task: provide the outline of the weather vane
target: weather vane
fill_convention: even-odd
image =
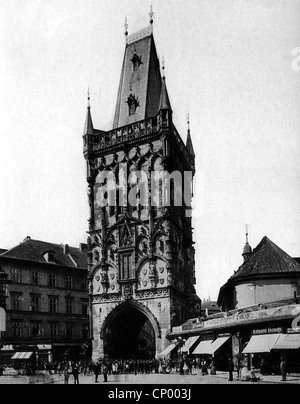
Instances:
[[[163,55],[162,61],[162,65],[163,77],[165,77],[165,59]]]
[[[248,243],[249,229],[249,224],[247,224],[245,225],[246,231],[246,242]]]
[[[151,4],[149,16],[150,16],[150,23],[152,26],[154,21],[153,20],[154,14],[153,10],[153,6]]]
[[[125,30],[126,44],[128,41],[128,20],[126,16],[125,21],[125,25],[124,23]]]
[[[88,108],[92,107],[91,106],[90,101],[91,98],[90,97],[91,94],[90,91],[90,87],[88,87]]]

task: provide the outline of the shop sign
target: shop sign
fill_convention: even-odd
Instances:
[[[300,328],[289,328],[287,331],[288,334],[296,334],[300,333]]]
[[[268,309],[253,311],[249,311],[241,313],[237,313],[231,316],[224,313],[224,317],[214,319],[201,322],[197,324],[193,324],[190,329],[203,329],[216,328],[224,326],[246,324],[250,321],[262,321],[270,319],[284,318],[295,317],[300,314],[300,305],[290,305],[276,308]]]
[[[273,334],[280,334],[284,332],[284,329],[279,327],[280,328],[269,328],[259,329],[253,330],[253,335]]]

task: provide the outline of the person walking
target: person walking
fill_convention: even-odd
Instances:
[[[232,358],[229,358],[228,363],[229,379],[230,382],[233,382],[233,376],[234,368],[234,364]]]
[[[95,383],[98,383],[98,379],[101,369],[100,363],[98,362],[97,362],[94,367],[95,379]]]
[[[108,368],[106,363],[104,363],[103,366],[102,371],[104,379],[104,383],[107,383],[108,381]]]
[[[287,364],[283,357],[281,358],[280,369],[282,377],[282,381],[286,382],[287,380]]]
[[[75,363],[73,366],[73,373],[72,371],[74,379],[74,384],[79,384],[77,385],[81,384],[79,382],[79,369],[77,365]]]
[[[67,385],[69,384],[70,370],[68,366],[67,365],[64,369],[63,376],[64,374],[64,384]]]

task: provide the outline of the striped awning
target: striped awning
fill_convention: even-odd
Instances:
[[[273,349],[276,350],[296,350],[300,349],[300,334],[290,334],[283,336],[281,340],[278,342],[277,343]]]
[[[243,354],[269,353],[273,350],[275,346],[283,340],[283,335],[281,334],[268,334],[264,335],[254,335],[250,340],[246,348],[244,349]]]
[[[205,341],[201,341],[200,343],[193,352],[193,355],[210,355],[213,353],[212,350],[212,344],[213,340],[209,340]]]
[[[178,345],[174,343],[170,345],[165,349],[165,350],[158,355],[158,357],[162,357],[160,358],[168,356],[177,346]]]
[[[33,352],[18,352],[14,354],[11,359],[14,360],[26,360],[30,359],[33,354]]]
[[[213,354],[219,350],[231,337],[229,336],[227,337],[222,337],[218,338],[212,343],[211,350],[212,354]]]
[[[191,351],[190,350],[196,342],[197,342],[200,337],[201,336],[193,336],[195,337],[190,337],[186,342],[184,346],[183,346],[181,351],[184,353],[187,352]]]

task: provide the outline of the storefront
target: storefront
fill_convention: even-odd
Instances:
[[[188,355],[199,360],[203,358],[210,362],[213,360],[218,370],[228,370],[228,359],[232,358],[236,366],[246,365],[249,369],[253,366],[257,369],[262,369],[266,374],[279,373],[280,357],[284,357],[288,364],[290,372],[300,373],[300,329],[290,328],[294,320],[300,313],[300,305],[291,301],[285,305],[278,303],[272,303],[247,309],[225,313],[216,316],[212,316],[205,321],[196,319],[172,330],[168,337],[171,341],[180,338],[189,340],[191,333],[196,339],[196,346],[188,351]]]

